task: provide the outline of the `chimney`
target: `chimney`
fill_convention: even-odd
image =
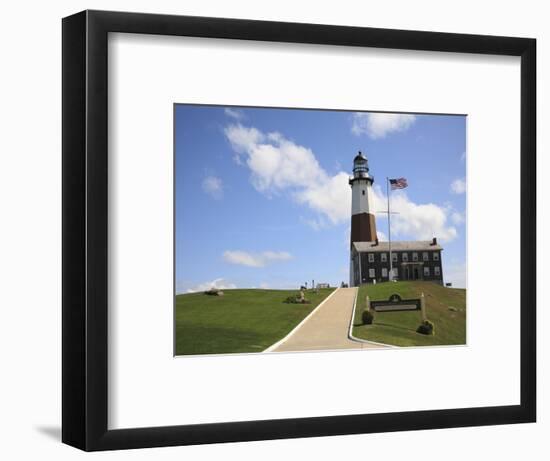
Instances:
[[[375,242],[376,243],[372,246],[377,246],[379,245],[379,241],[378,237],[376,237]]]
[[[437,238],[435,237],[433,237],[431,245],[434,246],[432,245],[437,245]]]

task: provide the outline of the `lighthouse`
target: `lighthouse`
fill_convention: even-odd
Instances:
[[[368,159],[359,151],[353,162],[353,176],[348,180],[352,190],[351,226],[350,245],[350,286],[356,286],[361,284],[361,261],[354,249],[354,242],[373,242],[377,241],[376,232],[376,226],[373,205],[373,200],[372,185],[375,179],[369,175]]]
[[[353,176],[348,180],[352,190],[351,230],[351,245],[355,242],[373,242],[377,239],[376,226],[373,205],[373,198],[372,185],[375,179],[369,173],[368,160],[360,150],[354,159],[353,166]]]

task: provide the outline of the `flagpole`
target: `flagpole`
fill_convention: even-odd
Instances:
[[[393,277],[393,266],[392,262],[391,241],[391,228],[390,215],[391,217],[390,208],[390,196],[389,179],[390,178],[386,177],[387,187],[387,205],[388,227],[388,234],[389,254],[390,266],[390,270],[388,278],[389,281],[392,281]]]

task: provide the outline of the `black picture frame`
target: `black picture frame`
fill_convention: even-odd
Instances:
[[[62,442],[88,451],[336,435],[534,422],[536,418],[536,39],[305,24],[199,17],[97,11],[84,11],[63,19],[62,70],[63,225],[62,290]],[[107,48],[109,32],[182,36],[416,50],[521,56],[521,242],[521,302],[520,309],[521,333],[521,400],[519,405],[320,417],[109,430],[107,425],[108,405],[108,240],[107,133],[108,108],[107,99]]]

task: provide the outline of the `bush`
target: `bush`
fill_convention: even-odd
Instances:
[[[309,304],[312,302],[311,301],[304,298],[303,302],[298,294],[293,296],[290,296],[286,298],[283,302],[289,304]]]
[[[427,320],[420,324],[416,331],[418,333],[426,335],[434,335],[435,331],[434,330],[434,325],[431,321]]]
[[[373,312],[372,314],[371,310],[364,310],[362,314],[362,323],[366,325],[369,325],[373,323],[374,317]]]
[[[296,296],[288,296],[284,301],[284,303],[290,304],[294,304],[298,303],[298,300]]]

